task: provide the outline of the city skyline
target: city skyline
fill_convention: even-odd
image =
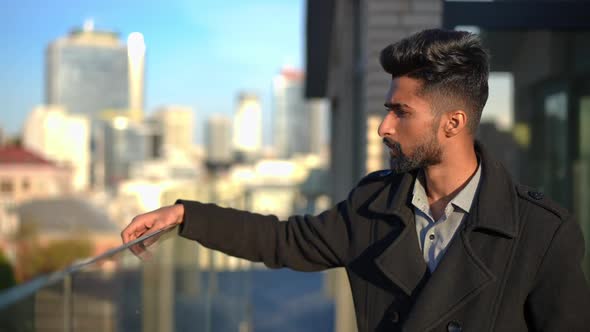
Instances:
[[[97,30],[111,30],[119,33],[119,38],[124,42],[133,31],[144,34],[146,49],[146,77],[145,110],[148,115],[161,105],[176,104],[186,105],[195,109],[197,125],[195,143],[203,143],[203,125],[208,115],[214,113],[233,114],[235,95],[243,89],[254,91],[261,96],[263,112],[264,144],[270,144],[271,119],[270,114],[272,110],[271,91],[272,78],[285,64],[302,69],[303,45],[303,1],[281,3],[259,0],[245,4],[235,1],[222,5],[210,2],[171,1],[165,5],[132,1],[120,4],[113,1],[87,2],[77,7],[63,0],[47,6],[38,1],[26,1],[17,5],[6,5],[0,20],[0,38],[7,45],[13,45],[0,55],[0,67],[3,71],[3,78],[0,82],[0,98],[3,104],[0,126],[8,136],[21,133],[25,117],[38,105],[43,104],[45,87],[44,58],[46,48],[53,41],[82,26],[85,20],[92,19]]]

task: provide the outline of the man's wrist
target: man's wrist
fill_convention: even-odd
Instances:
[[[177,217],[176,220],[176,224],[182,224],[184,220],[184,206],[181,202],[177,202],[174,206],[175,213]]]

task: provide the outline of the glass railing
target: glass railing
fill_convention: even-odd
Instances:
[[[251,330],[251,311],[248,299],[250,288],[250,270],[247,266],[229,269],[215,263],[215,253],[202,247],[195,243],[176,236],[176,227],[140,238],[128,244],[109,251],[97,257],[79,262],[64,270],[41,276],[28,282],[0,292],[0,331],[208,331],[232,331],[243,332]],[[129,250],[131,246],[143,245],[156,237],[160,237],[157,242],[148,248],[149,258],[140,259]]]

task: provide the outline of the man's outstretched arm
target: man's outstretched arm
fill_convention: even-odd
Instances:
[[[132,221],[122,232],[123,241],[127,243],[137,238],[164,228],[180,225],[180,236],[200,242],[205,246],[238,257],[263,263],[272,268],[287,267],[302,271],[315,271],[345,265],[348,258],[352,230],[351,217],[352,213],[350,198],[317,216],[293,216],[282,222],[275,216],[252,213],[194,201],[178,200],[176,204],[137,216]],[[144,249],[136,246],[131,250],[140,256]]]

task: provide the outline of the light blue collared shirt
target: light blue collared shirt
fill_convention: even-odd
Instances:
[[[434,221],[423,184],[424,176],[423,170],[419,172],[414,184],[412,204],[414,208],[415,224],[420,246],[424,259],[428,266],[430,271],[433,272],[442,258],[457,230],[470,210],[474,198],[480,181],[481,173],[481,164],[479,164],[476,172],[472,177],[467,184],[446,206],[443,214],[438,220]]]

